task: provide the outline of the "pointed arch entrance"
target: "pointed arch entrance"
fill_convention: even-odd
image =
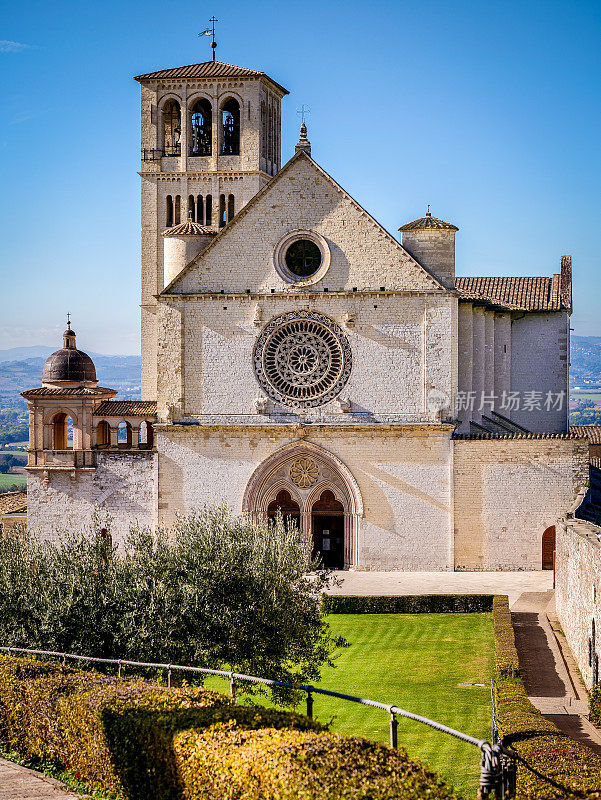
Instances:
[[[352,474],[340,459],[317,445],[304,441],[289,444],[274,453],[258,466],[248,483],[243,500],[243,510],[258,516],[270,516],[278,506],[291,509],[290,516],[296,516],[293,512],[297,507],[302,534],[313,542],[314,553],[321,554],[325,566],[335,569],[352,568],[358,566],[360,520],[363,515],[363,504],[359,488]]]

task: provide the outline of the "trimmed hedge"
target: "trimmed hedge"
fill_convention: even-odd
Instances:
[[[519,674],[519,665],[507,596],[495,597],[493,613],[495,638],[496,668],[495,690],[498,728],[504,745],[513,748],[532,769],[518,763],[517,800],[547,800],[561,798],[588,798],[594,800],[601,798],[601,759],[589,748],[573,740],[548,720],[530,703],[522,680]]]
[[[592,723],[598,726],[601,726],[601,687],[597,686],[591,690],[589,701],[589,718]]]
[[[466,613],[489,612],[493,610],[493,595],[461,595],[433,594],[431,595],[381,596],[337,595],[323,595],[323,608],[325,613],[340,614],[360,614],[364,613],[383,614],[446,613]]]
[[[382,800],[394,798],[448,800],[455,797],[436,774],[409,760],[404,750],[395,751],[363,739],[334,736],[317,722],[298,714],[260,707],[237,705],[223,694],[200,687],[164,688],[137,679],[125,680],[32,659],[0,656],[0,742],[25,756],[54,761],[77,776],[129,800],[201,800],[279,800],[331,798],[360,798]]]

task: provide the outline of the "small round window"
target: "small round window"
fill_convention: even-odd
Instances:
[[[285,253],[285,262],[286,266],[291,273],[302,278],[309,277],[315,274],[321,266],[322,262],[322,254],[316,243],[308,239],[297,239],[290,244]]]

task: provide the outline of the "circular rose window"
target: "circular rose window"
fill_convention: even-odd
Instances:
[[[308,230],[294,230],[284,235],[275,246],[273,254],[273,265],[276,271],[285,282],[299,288],[319,282],[326,274],[330,265],[331,255],[327,240],[317,232]]]
[[[340,328],[328,318],[316,312],[300,311],[287,313],[271,321],[259,336],[254,349],[254,368],[260,385],[270,398],[287,406],[301,407],[312,407],[325,404],[338,395],[348,380],[351,371],[352,361],[350,346]]]

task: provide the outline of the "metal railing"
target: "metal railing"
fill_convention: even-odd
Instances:
[[[503,747],[499,741],[495,741],[493,728],[493,746],[488,742],[396,706],[308,685],[294,684],[235,672],[167,663],[140,662],[123,659],[108,659],[54,651],[0,646],[0,650],[12,654],[22,653],[30,655],[58,658],[65,664],[67,659],[117,666],[119,679],[125,666],[166,671],[167,685],[170,689],[173,671],[188,672],[223,677],[230,680],[230,697],[235,698],[237,681],[290,689],[306,693],[306,715],[313,719],[314,695],[322,695],[352,702],[386,711],[389,715],[390,748],[398,748],[398,717],[413,720],[479,748],[481,752],[479,798],[511,798],[515,789],[515,752]],[[494,718],[494,695],[491,681],[491,713]],[[513,783],[508,781],[508,774],[513,775]]]

